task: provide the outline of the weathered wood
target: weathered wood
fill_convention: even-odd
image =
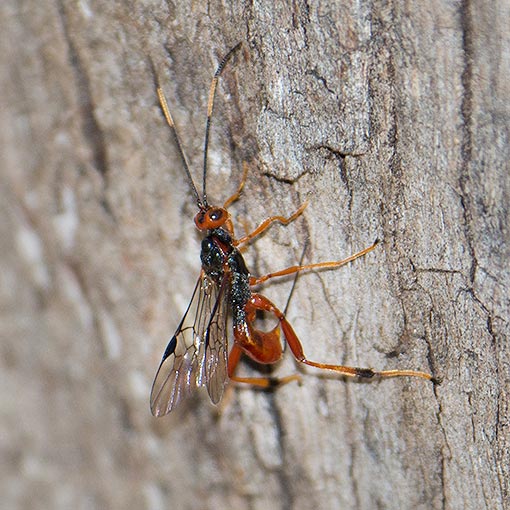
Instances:
[[[509,212],[509,48],[507,2],[345,2],[295,3],[117,2],[97,0],[47,2],[4,0],[0,6],[2,167],[0,241],[1,378],[0,489],[4,508],[355,509],[506,509],[509,505]],[[247,261],[257,274],[296,263],[307,240],[309,261],[343,258],[380,238],[383,242],[374,253],[341,270],[300,276],[288,313],[310,358],[386,369],[409,368],[431,371],[444,382],[439,388],[418,379],[345,383],[307,370],[302,386],[290,385],[270,394],[235,387],[218,415],[203,393],[168,418],[155,420],[147,408],[150,385],[161,354],[191,295],[199,269],[199,238],[193,227],[194,204],[176,152],[157,105],[151,61],[164,86],[197,181],[199,177],[208,83],[220,57],[239,40],[244,46],[220,82],[210,153],[209,197],[220,202],[236,189],[244,160],[251,168],[244,195],[233,208],[240,229],[273,213],[289,214],[306,199],[311,202],[303,217],[287,227],[275,226],[247,250]],[[291,281],[264,286],[265,295],[284,307]],[[286,358],[277,373],[293,372],[292,360]]]

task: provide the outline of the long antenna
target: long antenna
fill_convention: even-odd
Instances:
[[[158,84],[157,89],[157,93],[164,116],[173,134],[175,142],[183,164],[187,177],[195,197],[199,209],[204,209],[207,205],[205,201],[205,194],[204,197],[204,201],[202,201],[194,183],[191,174],[178,134],[165,97],[161,87]]]
[[[209,137],[216,90],[219,77],[221,74],[225,66],[233,54],[242,45],[241,41],[227,53],[220,63],[214,75],[210,88],[208,101],[206,125],[205,130],[203,170],[203,194],[202,201],[204,206],[207,207],[206,182],[207,165],[208,153]]]

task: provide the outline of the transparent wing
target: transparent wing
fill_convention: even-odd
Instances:
[[[205,379],[209,396],[214,405],[219,402],[222,396],[227,378],[227,354],[228,346],[227,331],[228,293],[227,289],[228,281],[228,277],[225,277],[219,290],[214,309],[211,315],[209,323],[206,329],[205,342]]]
[[[226,314],[226,280],[219,287],[203,271],[196,286],[189,306],[176,332],[168,344],[153,383],[150,401],[151,412],[155,416],[163,416],[169,412],[198,387],[206,384],[212,400],[216,403],[221,396],[226,377]]]

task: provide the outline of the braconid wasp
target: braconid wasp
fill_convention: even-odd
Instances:
[[[196,227],[205,234],[201,244],[201,271],[189,305],[176,331],[167,346],[153,383],[150,400],[151,413],[156,416],[166,415],[198,387],[205,386],[213,403],[219,403],[228,379],[264,388],[268,388],[300,379],[296,374],[277,379],[269,377],[240,377],[234,372],[243,354],[262,364],[272,364],[280,360],[283,351],[281,331],[295,359],[303,364],[335,372],[343,376],[365,378],[417,377],[433,381],[433,377],[427,373],[413,370],[377,370],[316,362],[308,359],[296,334],[284,314],[265,296],[252,292],[252,287],[273,278],[294,274],[304,270],[337,268],[365,255],[375,248],[377,241],[367,248],[343,260],[293,266],[255,278],[249,273],[239,248],[262,233],[274,223],[287,225],[298,217],[306,207],[306,202],[290,217],[273,216],[266,219],[252,232],[236,239],[228,207],[239,198],[246,179],[247,165],[237,191],[220,207],[209,205],[206,191],[207,159],[211,122],[218,79],[229,59],[241,45],[240,43],[229,51],[220,63],[211,82],[208,100],[203,158],[202,195],[196,188],[166,100],[160,85],[157,86],[157,93],[163,114],[172,132],[185,172],[198,207],[198,212],[194,219]],[[254,327],[257,311],[270,313],[279,321],[272,330],[265,332]],[[229,353],[227,321],[228,313],[232,315],[233,343]]]

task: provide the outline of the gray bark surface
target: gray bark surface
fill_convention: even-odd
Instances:
[[[0,278],[0,489],[2,508],[17,509],[477,509],[509,509],[510,447],[509,414],[509,146],[510,82],[509,5],[506,1],[274,2],[138,2],[4,0],[0,6],[1,85]],[[302,385],[290,384],[271,394],[235,386],[217,410],[202,391],[166,418],[153,419],[148,406],[150,387],[161,356],[186,307],[199,274],[200,237],[193,225],[195,204],[155,94],[155,71],[164,87],[196,181],[200,184],[203,132],[210,79],[221,57],[240,40],[244,44],[220,80],[210,148],[209,200],[221,204],[237,188],[245,161],[250,169],[243,196],[231,209],[239,234],[272,214],[289,215],[307,199],[310,203],[303,216],[287,227],[275,225],[248,248],[245,258],[254,275],[296,264],[307,242],[307,262],[341,259],[381,239],[376,251],[340,270],[301,274],[287,312],[310,359],[383,369],[407,368],[428,371],[444,381],[439,387],[415,378],[359,383],[304,369]],[[265,284],[262,292],[284,309],[292,282],[289,278]],[[296,370],[289,352],[273,374],[286,375]],[[253,367],[242,365],[241,373],[257,374]]]

